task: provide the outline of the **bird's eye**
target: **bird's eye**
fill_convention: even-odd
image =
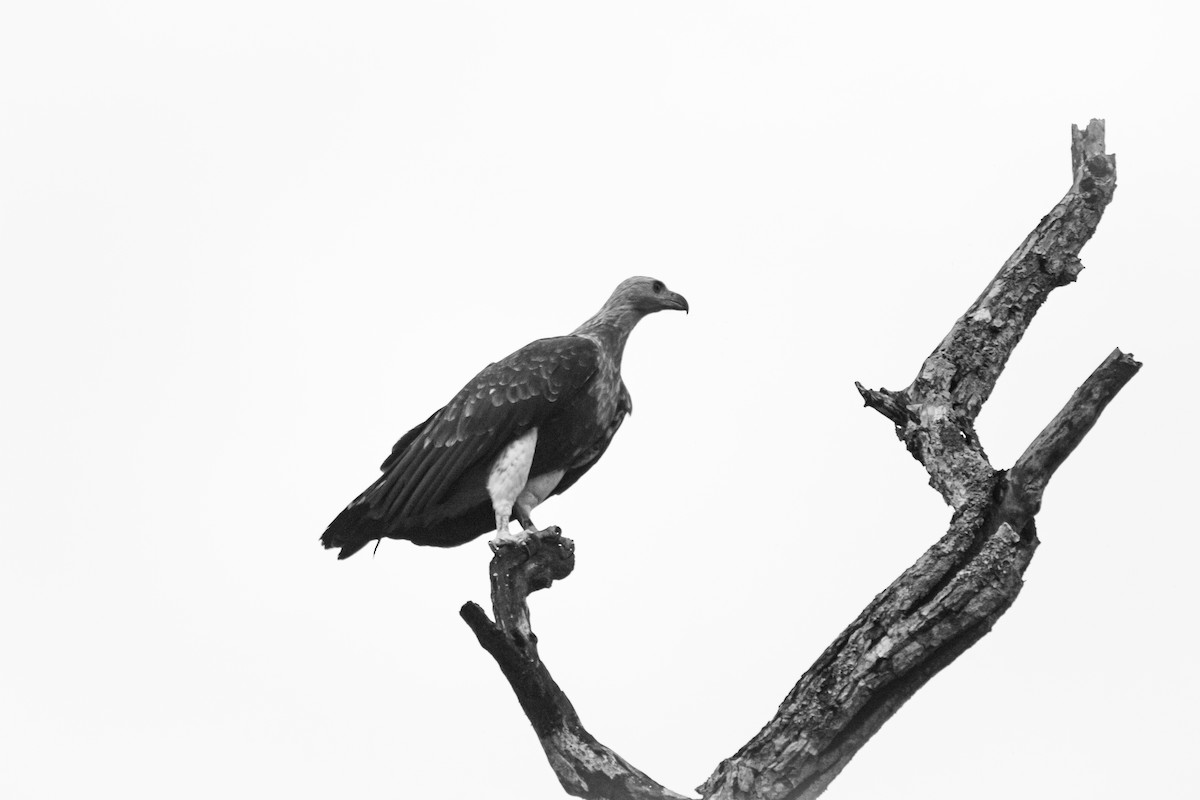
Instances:
[[[665,288],[664,284],[660,281],[655,281],[652,285],[652,291],[656,294],[661,294]]]

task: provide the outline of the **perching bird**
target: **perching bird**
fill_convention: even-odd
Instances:
[[[523,542],[536,530],[529,513],[549,496],[565,491],[596,463],[631,409],[631,400],[620,374],[623,350],[631,330],[645,315],[666,309],[689,311],[686,299],[653,278],[635,277],[623,280],[600,310],[569,335],[537,340],[482,370],[445,406],[401,438],[381,467],[383,475],[339,514],[320,538],[325,548],[340,548],[339,559],[348,558],[371,541],[385,537],[409,540],[418,545],[453,547],[494,529],[493,546]],[[515,536],[508,530],[514,514],[524,530]]]

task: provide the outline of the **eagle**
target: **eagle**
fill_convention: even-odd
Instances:
[[[644,316],[662,310],[690,310],[686,299],[651,277],[632,277],[620,283],[598,312],[568,335],[536,340],[483,369],[444,406],[399,439],[381,466],[382,475],[332,521],[320,539],[325,548],[340,548],[338,559],[346,559],[371,542],[387,537],[435,547],[455,547],[493,530],[492,548],[525,543],[537,530],[529,515],[542,501],[571,487],[600,459],[633,405],[620,373],[623,351],[631,331]],[[513,515],[524,529],[516,535],[509,530]]]

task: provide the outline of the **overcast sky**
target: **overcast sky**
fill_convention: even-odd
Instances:
[[[945,530],[950,513],[882,417],[862,407],[852,381],[901,388],[1006,257],[1070,186],[1070,124],[1106,117],[1120,183],[1074,285],[1055,292],[1020,345],[978,423],[993,464],[1006,468],[1115,345],[1146,363],[1049,486],[1025,591],[994,631],[916,695],[858,755],[827,793],[828,798],[1183,798],[1195,791],[1196,703],[1196,371],[1197,19],[1179,3],[1003,3],[981,12],[960,3],[239,3],[8,3],[0,15],[0,336],[5,384],[0,462],[0,796],[7,798],[557,798],[563,795],[501,673],[456,614],[463,601],[488,599],[485,540],[444,552],[392,541],[341,564],[316,541],[327,523],[372,480],[395,439],[449,399],[479,369],[532,339],[571,331],[628,275],[653,275],[689,297],[692,314],[649,317],[631,337],[623,370],[636,408],[598,468],[536,516],[577,541],[576,574],[531,602],[543,657],[594,735],[661,782],[687,792],[758,730],[829,640]]]

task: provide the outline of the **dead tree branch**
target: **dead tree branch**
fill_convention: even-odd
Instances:
[[[548,760],[567,793],[596,800],[688,800],[683,796],[664,788],[598,741],[584,728],[573,706],[540,660],[537,650],[537,639],[530,626],[527,598],[530,593],[550,586],[553,580],[565,578],[574,568],[574,544],[554,528],[531,540],[532,553],[517,547],[501,548],[489,565],[495,623],[476,603],[467,602],[459,613],[474,632],[481,645],[493,656],[512,688],[538,736]]]
[[[798,681],[767,725],[733,756],[722,762],[698,791],[710,800],[805,800],[818,797],[860,748],[922,685],[985,635],[1015,600],[1038,542],[1034,522],[1046,483],[1141,364],[1117,349],[1101,364],[1008,472],[992,467],[975,432],[974,421],[1031,320],[1052,290],[1075,280],[1082,268],[1078,253],[1092,235],[1115,189],[1115,157],[1105,153],[1103,121],[1094,120],[1084,129],[1072,128],[1072,188],[1021,244],[923,364],[912,384],[900,391],[858,388],[866,404],[883,414],[954,512],[947,533],[865,608]],[[553,533],[531,555],[512,549],[501,551],[491,564],[495,624],[474,603],[463,606],[462,615],[507,676],[566,791],[583,798],[683,798],[659,785],[587,734],[572,706],[539,659],[525,601],[528,594],[566,576],[574,565],[572,544]]]
[[[1090,430],[1108,403],[1139,369],[1140,364],[1118,349],[1113,351],[1075,392],[1067,404],[1030,445],[1009,472],[1008,482],[1015,500],[1027,514],[1034,515],[1040,510],[1042,494],[1050,478]]]

